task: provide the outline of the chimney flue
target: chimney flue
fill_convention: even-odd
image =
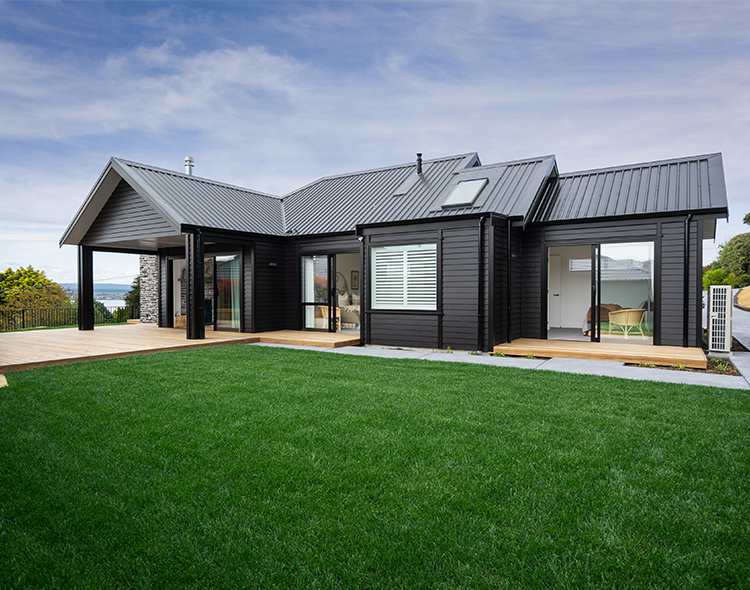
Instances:
[[[416,154],[417,158],[417,169],[416,171],[417,175],[422,175],[422,153],[418,153]]]
[[[189,156],[186,156],[184,160],[185,162],[185,173],[188,175],[192,175],[193,168],[194,164],[194,158]]]

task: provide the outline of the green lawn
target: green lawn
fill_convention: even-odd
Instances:
[[[8,374],[9,388],[0,389],[0,588],[750,588],[750,396],[747,392],[427,361],[402,361],[250,346],[231,346],[79,364]]]

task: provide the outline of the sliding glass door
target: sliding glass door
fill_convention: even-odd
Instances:
[[[631,242],[629,243],[601,244],[599,258],[599,270],[597,274],[599,311],[597,335],[600,340],[634,343],[653,343],[654,298],[654,242]]]
[[[608,341],[621,343],[652,344],[654,319],[654,242],[630,242],[626,243],[604,243],[548,247],[547,338],[561,340]]]
[[[302,278],[302,294],[303,328],[313,330],[335,331],[334,307],[331,297],[331,276],[335,276],[334,257],[327,255],[301,256]]]
[[[215,256],[215,266],[214,270],[215,280],[216,318],[216,330],[239,331],[241,327],[240,321],[241,305],[241,272],[240,268],[241,258],[240,254],[232,254]]]

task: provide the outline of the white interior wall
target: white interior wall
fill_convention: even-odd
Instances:
[[[557,254],[561,255],[560,326],[549,326],[553,328],[559,327],[566,328],[581,328],[589,308],[591,299],[591,282],[590,271],[570,271],[570,259],[590,259],[591,253],[591,246],[585,245],[583,246],[557,247],[549,248],[548,254],[552,255]]]

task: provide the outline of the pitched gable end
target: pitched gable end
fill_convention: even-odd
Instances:
[[[154,238],[179,234],[161,215],[124,180],[121,180],[89,228],[81,243],[87,245]]]

